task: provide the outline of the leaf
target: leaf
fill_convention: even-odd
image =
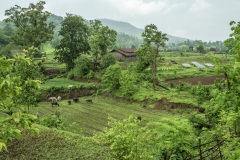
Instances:
[[[7,150],[7,147],[5,143],[1,142],[0,143],[0,153],[3,149]]]

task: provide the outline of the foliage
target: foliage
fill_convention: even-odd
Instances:
[[[108,54],[103,55],[101,61],[101,68],[104,69],[108,68],[109,66],[115,64],[116,63],[116,59],[114,55],[110,53],[106,53]]]
[[[51,128],[55,128],[63,130],[65,128],[62,118],[60,117],[60,113],[59,109],[56,109],[55,114],[51,115],[49,115],[40,119],[39,122],[40,124]]]
[[[151,70],[152,70],[153,84],[154,91],[157,83],[156,71],[157,73],[157,68],[159,61],[160,60],[164,60],[160,57],[159,52],[159,48],[161,47],[165,47],[165,41],[167,41],[169,39],[165,36],[168,34],[163,33],[160,31],[158,31],[158,28],[153,24],[152,24],[145,26],[145,29],[142,35],[143,39],[144,37],[144,42],[141,46],[136,52],[139,58],[140,62],[140,65],[141,63],[144,64],[150,64]],[[142,61],[144,62],[141,62]]]
[[[67,13],[65,18],[64,19],[61,23],[61,28],[59,32],[59,35],[63,38],[60,40],[60,44],[55,47],[55,59],[59,61],[59,62],[66,63],[68,71],[69,70],[74,68],[74,62],[81,54],[86,53],[87,53],[90,48],[88,43],[89,29],[84,20],[81,16],[70,14]]]
[[[235,21],[230,22],[232,33],[230,34],[230,38],[226,40],[224,44],[228,47],[230,47],[229,54],[234,54],[234,59],[227,64],[228,65],[223,64],[220,60],[215,57],[212,58],[216,64],[218,72],[223,72],[226,78],[224,86],[216,87],[216,89],[212,90],[211,94],[213,97],[210,105],[207,109],[207,115],[210,119],[211,124],[214,126],[214,133],[220,137],[222,137],[226,140],[228,144],[232,144],[228,154],[226,154],[226,159],[238,159],[240,158],[235,156],[239,155],[239,151],[235,148],[239,148],[240,126],[239,124],[240,118],[239,106],[240,102],[239,97],[240,91],[239,87],[240,81],[240,49],[239,45],[240,39],[240,24],[238,21],[237,25]]]
[[[83,77],[87,75],[93,68],[93,64],[92,60],[87,56],[85,55],[81,55],[74,61],[75,65],[74,70],[74,75],[76,76]]]
[[[134,70],[132,65],[130,65],[126,71],[122,71],[121,74],[119,81],[120,85],[120,88],[123,96],[130,96],[134,94],[137,90],[137,88],[136,84],[135,84],[137,80],[136,81],[137,76],[136,75],[136,71]]]
[[[15,101],[15,103],[21,104],[25,105],[28,109],[29,112],[29,106],[37,106],[37,101],[36,103],[37,97],[37,92],[39,89],[40,82],[38,81],[28,81],[31,80],[41,79],[42,74],[40,73],[41,63],[35,64],[30,61],[32,63],[30,63],[27,61],[18,61],[14,63],[13,69],[12,76],[20,76],[21,78],[21,84],[22,88],[21,95],[16,96],[13,100]]]
[[[30,4],[28,8],[23,8],[17,5],[16,5],[5,11],[5,16],[9,17],[4,20],[6,23],[12,22],[16,28],[15,33],[12,37],[13,42],[18,45],[22,46],[24,48],[28,48],[32,46],[39,48],[41,44],[52,39],[53,37],[53,30],[54,26],[52,22],[47,24],[47,19],[50,15],[51,14],[47,11],[43,11],[44,9],[45,1],[39,1],[39,2],[35,4],[31,3]]]
[[[204,52],[205,54],[205,50],[203,46],[204,45],[200,45],[196,47],[196,48],[199,52],[203,54]]]
[[[107,86],[107,88],[111,91],[118,89],[119,89],[120,85],[119,78],[120,80],[121,73],[121,69],[117,62],[116,64],[112,65],[107,68],[105,73],[102,77],[102,81],[105,86]]]
[[[4,56],[8,58],[13,58],[12,50],[13,46],[13,43],[10,43],[8,44],[0,50],[0,56]]]
[[[94,61],[97,62],[98,60],[99,55],[100,57],[106,54],[107,54],[108,47],[109,48],[113,46],[116,39],[117,33],[115,30],[109,29],[109,27],[107,26],[103,26],[100,20],[90,20],[90,26],[91,34],[89,38],[89,44],[91,49],[90,50],[94,58]]]
[[[102,133],[96,136],[102,144],[106,144],[110,145],[110,148],[114,157],[118,159],[168,159],[166,160],[175,159],[187,159],[193,157],[196,152],[191,145],[196,143],[196,138],[194,135],[191,125],[189,125],[188,121],[184,119],[176,119],[172,120],[168,119],[164,119],[158,122],[150,122],[145,126],[141,121],[131,115],[129,118],[122,121],[118,121],[110,117],[108,124],[110,128],[105,129]]]
[[[17,57],[14,59],[9,60],[4,57],[3,57],[1,58],[0,59],[0,72],[1,76],[0,77],[0,110],[2,111],[7,110],[13,113],[12,114],[12,115],[5,116],[0,118],[1,123],[0,124],[0,152],[2,149],[6,149],[6,143],[14,138],[20,138],[21,134],[21,129],[24,128],[28,128],[35,132],[35,133],[39,132],[32,126],[32,122],[37,118],[35,116],[28,114],[22,113],[23,110],[24,112],[24,107],[22,104],[16,103],[15,98],[18,97],[23,94],[23,86],[22,82],[24,77],[18,76],[12,73],[15,68],[13,67],[15,63],[27,63],[31,64],[29,59],[24,59]],[[39,81],[30,79],[26,79],[23,83],[30,83],[34,87],[38,85]]]

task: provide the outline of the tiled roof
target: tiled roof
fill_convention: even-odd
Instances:
[[[134,57],[137,55],[133,52],[135,52],[135,49],[129,48],[119,48],[121,49],[116,49],[111,52],[115,51],[118,52],[123,55],[127,57]]]

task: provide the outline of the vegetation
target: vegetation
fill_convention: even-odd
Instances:
[[[74,68],[74,62],[77,57],[82,54],[86,54],[89,50],[90,49],[88,41],[89,31],[87,26],[84,22],[84,19],[80,16],[75,15],[67,13],[65,18],[61,23],[61,28],[59,32],[59,35],[63,37],[60,41],[60,44],[55,47],[56,52],[55,53],[55,59],[62,63],[66,64],[68,70],[70,70]]]
[[[5,22],[9,23],[13,23],[15,28],[16,28],[15,33],[12,37],[13,42],[17,45],[19,45],[26,49],[33,46],[39,49],[40,45],[45,42],[51,40],[53,37],[53,30],[54,26],[53,23],[51,23],[47,24],[47,19],[50,15],[51,14],[47,11],[43,11],[44,7],[45,1],[39,1],[39,2],[35,4],[31,3],[28,8],[23,8],[17,5],[16,5],[10,9],[5,11],[5,16],[9,17],[5,19]]]
[[[58,16],[52,15],[47,11],[43,12],[45,1],[40,1],[36,5],[32,4],[26,9],[17,6],[6,11],[8,23],[0,31],[1,54],[9,57],[0,56],[0,143],[1,159],[26,159],[33,156],[37,159],[160,159],[168,160],[173,159],[185,160],[190,159],[240,159],[239,143],[240,139],[239,92],[240,58],[239,37],[240,23],[231,22],[232,35],[224,42],[225,48],[222,46],[222,42],[185,41],[179,44],[167,43],[168,37],[153,24],[147,25],[142,34],[142,42],[135,37],[130,38],[122,33],[118,33],[98,20],[89,21],[89,25],[81,16],[68,13],[64,19]],[[124,41],[125,38],[129,38],[128,44],[123,44],[137,49],[137,61],[117,61],[109,51],[117,46],[116,41]],[[29,20],[28,25],[35,22],[34,16],[40,16],[38,20],[46,27],[42,39],[33,36],[30,40],[22,32],[20,24]],[[202,64],[212,62],[216,67],[199,68],[192,66],[185,68],[180,63],[190,63],[196,60]],[[59,36],[55,30],[54,41],[43,44],[48,39],[52,39],[53,23],[59,27]],[[35,54],[38,49],[45,51],[43,58],[36,58]],[[212,53],[229,51],[229,55],[217,55]],[[34,29],[28,26],[27,29],[33,29],[33,35],[38,33],[38,26]],[[207,78],[213,78],[212,82],[204,83]],[[17,35],[19,39],[9,39]],[[194,82],[189,80],[186,78],[195,78]],[[19,47],[24,47],[23,54]],[[29,133],[31,132],[37,133],[38,136]],[[217,74],[220,79],[215,79]],[[22,40],[21,44],[16,40]],[[138,45],[137,41],[143,43]]]

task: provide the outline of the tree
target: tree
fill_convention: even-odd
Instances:
[[[206,52],[205,51],[203,45],[200,45],[195,48],[202,54]]]
[[[149,64],[151,68],[152,72],[153,82],[153,86],[154,90],[157,83],[156,73],[157,71],[157,65],[160,59],[161,61],[162,59],[159,54],[159,49],[160,47],[164,47],[166,46],[165,42],[169,39],[166,36],[168,35],[157,30],[159,29],[153,24],[151,24],[144,27],[146,28],[142,34],[143,39],[144,37],[144,41],[140,48],[139,48],[136,52],[139,57],[140,63],[147,64]],[[143,60],[146,62],[141,62],[141,60]]]
[[[117,32],[114,30],[108,28],[110,27],[106,26],[103,26],[100,20],[90,20],[90,23],[91,35],[89,38],[89,42],[91,50],[90,50],[94,57],[94,61],[97,62],[99,57],[103,56],[103,55],[107,54],[108,50],[108,48],[113,46],[115,41],[116,41]]]
[[[53,37],[53,30],[54,26],[52,22],[51,21],[48,25],[47,23],[47,19],[50,15],[50,13],[46,11],[43,12],[44,8],[45,1],[39,1],[39,2],[35,4],[31,3],[30,4],[28,8],[23,8],[17,5],[14,6],[16,7],[11,7],[11,9],[5,11],[5,16],[9,17],[4,20],[4,21],[8,23],[12,22],[16,28],[15,33],[12,37],[14,43],[23,47],[24,48],[28,48],[32,46],[39,48],[41,44],[47,41],[50,41]]]
[[[14,59],[6,59],[5,57],[1,57],[0,60],[0,112],[5,113],[6,113],[6,116],[1,116],[0,123],[0,151],[3,149],[7,149],[6,144],[8,141],[13,139],[14,138],[20,138],[21,134],[21,129],[25,129],[28,128],[37,134],[38,130],[32,126],[33,121],[37,118],[33,115],[22,113],[24,106],[20,105],[22,104],[15,103],[14,98],[17,96],[21,95],[22,91],[22,84],[21,82],[23,77],[17,76],[14,74],[12,74],[13,70],[14,63],[23,62],[31,63],[29,57],[28,59],[24,59],[19,57],[15,57]],[[37,86],[39,84],[38,80],[27,79],[24,83],[32,83],[33,86]]]
[[[88,43],[89,29],[84,20],[81,16],[70,14],[67,13],[65,18],[64,19],[61,23],[61,28],[59,32],[59,35],[63,37],[60,41],[60,44],[55,47],[56,52],[55,53],[55,57],[59,62],[66,63],[68,71],[69,70],[74,68],[74,62],[77,57],[84,53],[88,52],[90,48]]]
[[[6,24],[3,29],[3,33],[7,36],[12,36],[14,34],[14,30],[10,23],[6,23]]]
[[[211,94],[213,97],[210,102],[212,103],[207,108],[206,113],[210,120],[210,122],[213,127],[213,132],[219,137],[225,139],[225,146],[228,146],[225,153],[225,159],[239,159],[240,157],[239,143],[240,137],[240,112],[239,107],[240,101],[239,97],[240,93],[240,78],[239,80],[240,72],[240,45],[239,47],[240,39],[240,22],[237,23],[233,21],[230,24],[232,32],[229,37],[224,43],[225,46],[231,48],[229,51],[229,54],[235,54],[231,61],[227,63],[218,58],[220,57],[211,56],[213,61],[217,67],[216,70],[219,73],[224,73],[226,80],[222,82],[223,84],[221,88],[217,88],[212,90]]]
[[[30,82],[29,80],[41,79],[41,75],[42,76],[40,72],[41,63],[35,64],[34,64],[31,59],[30,61],[16,61],[13,66],[13,70],[11,74],[17,76],[21,77],[20,82],[20,84],[22,88],[21,95],[18,95],[13,98],[14,102],[18,104],[21,104],[25,106],[29,112],[29,108],[32,106],[37,106],[37,98],[38,94],[39,86],[34,83]]]

